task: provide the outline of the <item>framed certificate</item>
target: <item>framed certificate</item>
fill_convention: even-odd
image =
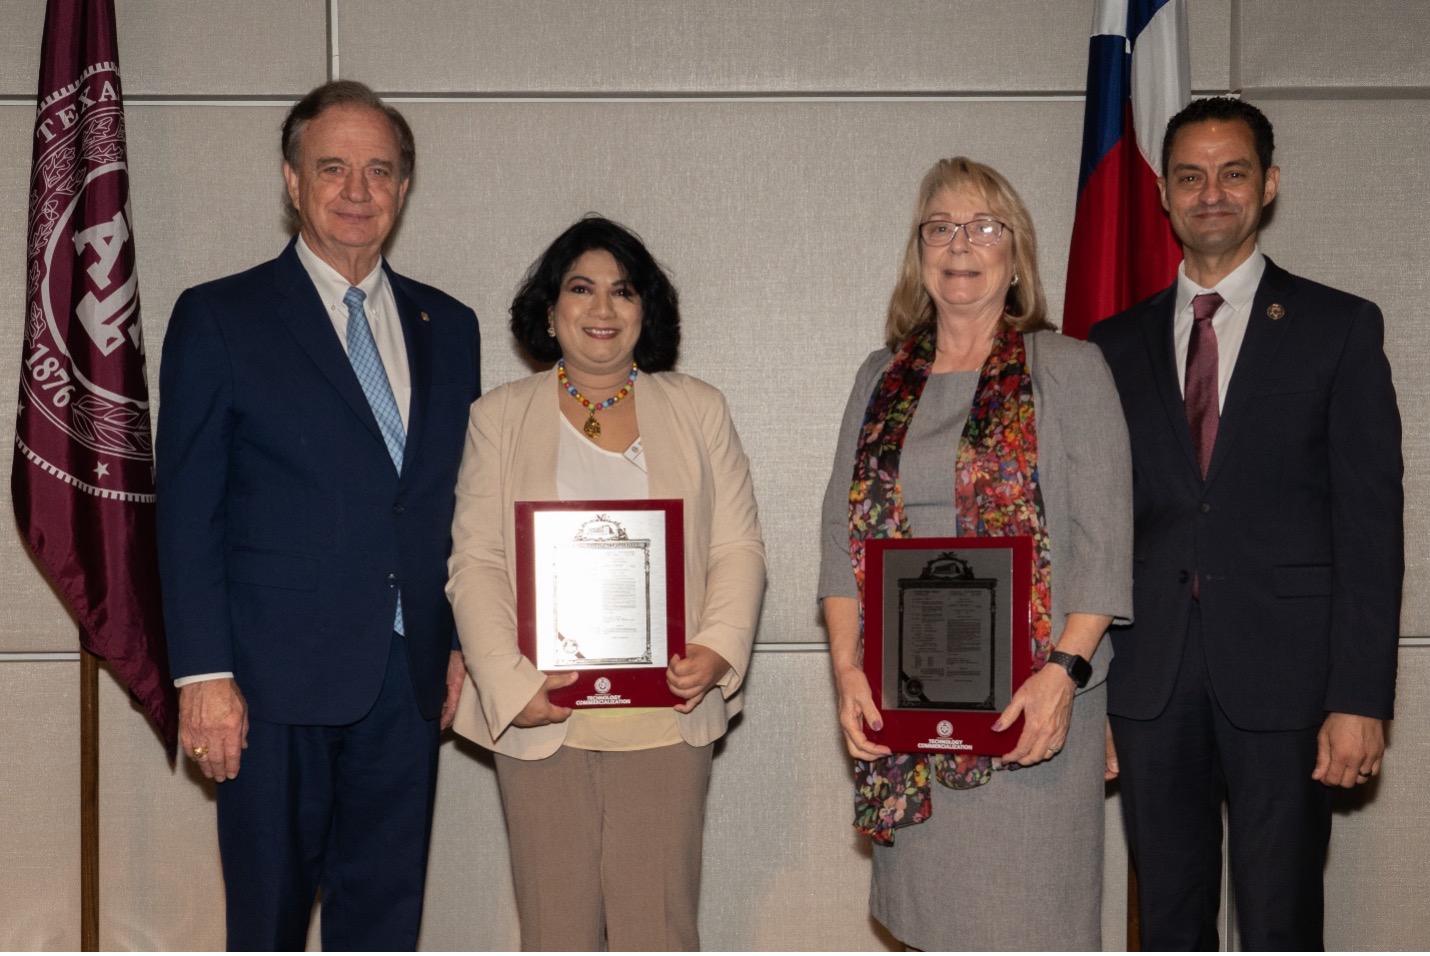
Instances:
[[[683,504],[680,500],[614,500],[608,501],[516,502],[518,644],[523,654],[545,673],[576,671],[582,675],[573,685],[550,693],[553,704],[576,708],[671,706],[683,702],[667,688],[665,673],[671,657],[685,650]]]
[[[898,752],[932,752],[1000,755],[1014,749],[1023,721],[997,734],[991,728],[1019,685],[1032,673],[1031,610],[1032,538],[1024,536],[997,538],[926,538],[874,539],[867,542],[864,623],[864,669],[884,722],[881,732],[866,728],[867,737]]]

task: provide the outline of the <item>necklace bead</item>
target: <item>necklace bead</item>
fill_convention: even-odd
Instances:
[[[588,410],[588,417],[582,428],[586,435],[593,439],[598,438],[601,432],[600,423],[596,420],[595,413],[611,407],[629,395],[633,388],[638,372],[637,362],[632,361],[630,372],[623,386],[612,396],[598,403],[594,403],[581,394],[570,381],[562,358],[557,364],[558,381],[571,397]]]

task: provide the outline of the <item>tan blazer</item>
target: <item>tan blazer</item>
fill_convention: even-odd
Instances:
[[[453,726],[458,732],[484,747],[520,759],[540,759],[556,752],[566,734],[566,723],[520,729],[509,725],[543,685],[543,675],[517,649],[515,600],[514,502],[521,500],[555,500],[560,398],[554,370],[498,387],[473,404],[457,488],[447,595],[452,605],[469,675]],[[637,412],[652,498],[681,498],[684,502],[687,642],[709,646],[731,664],[731,670],[689,715],[678,715],[682,737],[691,745],[704,745],[723,735],[729,718],[741,709],[740,689],[748,664],[764,590],[766,568],[763,541],[748,464],[721,392],[700,380],[676,373],[642,374],[637,385]]]

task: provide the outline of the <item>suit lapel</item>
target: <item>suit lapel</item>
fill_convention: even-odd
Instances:
[[[1258,387],[1270,366],[1287,330],[1295,319],[1294,304],[1290,301],[1292,292],[1287,273],[1278,267],[1268,258],[1263,276],[1252,304],[1245,335],[1240,348],[1222,407],[1216,439],[1207,477],[1208,485],[1215,479],[1220,464],[1229,454],[1240,426],[1253,409]],[[1275,320],[1267,313],[1273,303],[1282,306]]]
[[[1154,383],[1176,443],[1180,449],[1192,474],[1199,478],[1199,467],[1186,416],[1185,403],[1178,376],[1174,335],[1175,284],[1147,303],[1148,315],[1142,326]]]
[[[279,317],[322,374],[379,442],[383,441],[380,428],[348,358],[334,331],[326,309],[296,253],[294,240],[278,258],[278,291],[280,298],[277,310]]]
[[[411,387],[407,435],[404,452],[402,473],[407,475],[409,463],[414,462],[424,429],[429,400],[432,366],[432,340],[430,320],[404,291],[400,280],[384,262],[384,266],[397,306],[405,341]]]

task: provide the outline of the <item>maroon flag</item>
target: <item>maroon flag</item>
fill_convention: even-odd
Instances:
[[[48,0],[33,147],[28,240],[27,305],[12,486],[14,510],[21,532],[78,620],[82,646],[108,662],[155,721],[172,753],[176,737],[177,707],[167,668],[156,559],[152,439],[129,199],[129,184],[113,0]]]

